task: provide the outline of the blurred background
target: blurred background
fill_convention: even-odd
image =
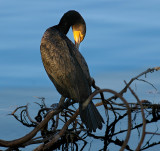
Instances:
[[[151,67],[160,66],[160,0],[129,0],[86,0],[77,1],[73,0],[53,0],[55,1],[47,0],[11,0],[0,0],[0,120],[3,121],[0,125],[0,139],[13,139],[24,134],[16,131],[15,132],[15,127],[22,129],[23,126],[17,124],[17,122],[11,117],[6,115],[9,113],[17,106],[28,104],[38,100],[33,96],[45,97],[48,104],[51,104],[58,101],[60,96],[46,74],[41,60],[40,51],[40,42],[43,34],[47,28],[57,24],[64,13],[70,10],[76,10],[82,15],[86,22],[87,28],[86,36],[80,47],[80,51],[87,61],[91,75],[95,80],[97,85],[102,88],[109,88],[117,91],[121,90],[124,86],[123,80],[129,81],[133,77]],[[133,88],[137,93],[141,99],[148,99],[152,102],[156,103],[160,103],[160,96],[159,92],[160,86],[160,72],[156,72],[152,74],[149,74],[145,80],[147,80],[155,85],[157,90],[145,83],[137,82],[133,85]],[[73,42],[73,35],[71,29],[68,34],[68,36]],[[9,124],[13,125],[10,129],[5,126]],[[26,127],[26,130],[23,129],[25,134],[29,131]]]

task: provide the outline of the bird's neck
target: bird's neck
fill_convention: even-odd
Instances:
[[[55,28],[60,32],[66,35],[68,33],[70,26],[71,25],[62,25],[64,24],[61,25],[59,24],[53,27]]]

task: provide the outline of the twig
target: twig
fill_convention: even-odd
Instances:
[[[132,82],[142,76],[147,74],[148,73],[152,73],[152,72],[160,70],[160,67],[153,67],[155,68],[150,68],[143,72],[138,75],[130,80],[126,86],[118,93],[122,95],[123,95],[123,93],[127,92],[128,87],[132,84]],[[107,101],[109,101],[113,99],[114,99],[118,98],[115,96],[113,96],[107,99]]]
[[[141,111],[142,115],[143,123],[142,135],[139,143],[136,149],[136,151],[139,151],[144,140],[145,136],[146,123],[144,111],[143,106],[141,102],[137,96],[131,88],[129,86],[129,89],[133,95],[136,99],[138,103],[139,103],[141,107]],[[127,85],[126,81],[124,81],[126,85]]]
[[[136,79],[139,81],[145,82],[152,86],[157,92],[157,88],[151,83],[143,79]]]
[[[39,123],[33,120],[30,116],[28,110],[28,103],[26,106],[26,114],[29,120],[36,125],[40,124]]]
[[[25,106],[21,106],[16,108],[11,114],[7,114],[10,115],[14,115],[18,109],[25,108],[26,108],[26,104]]]
[[[160,135],[160,133],[150,132],[144,132],[147,134],[156,135]]]

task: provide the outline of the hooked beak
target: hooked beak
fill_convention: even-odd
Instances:
[[[79,50],[79,46],[81,41],[81,35],[80,31],[73,31],[73,32],[75,43],[76,48]]]
[[[78,50],[79,50],[79,48],[80,42],[76,42],[75,40],[75,45]]]

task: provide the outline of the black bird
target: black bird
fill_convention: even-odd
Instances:
[[[42,37],[40,49],[41,51],[41,55],[44,67],[50,79],[53,83],[58,91],[63,97],[72,99],[73,100],[79,102],[80,116],[82,121],[90,131],[94,131],[95,132],[97,128],[101,129],[102,127],[103,118],[101,116],[92,101],[88,105],[85,109],[82,109],[82,103],[89,97],[91,93],[92,79],[90,76],[89,70],[87,64],[85,60],[81,54],[78,49],[80,42],[84,39],[86,31],[86,25],[84,20],[80,14],[76,11],[72,10],[65,13],[62,17],[58,25],[56,25],[47,29]],[[70,27],[72,27],[75,43],[75,45],[66,35],[68,32]]]

